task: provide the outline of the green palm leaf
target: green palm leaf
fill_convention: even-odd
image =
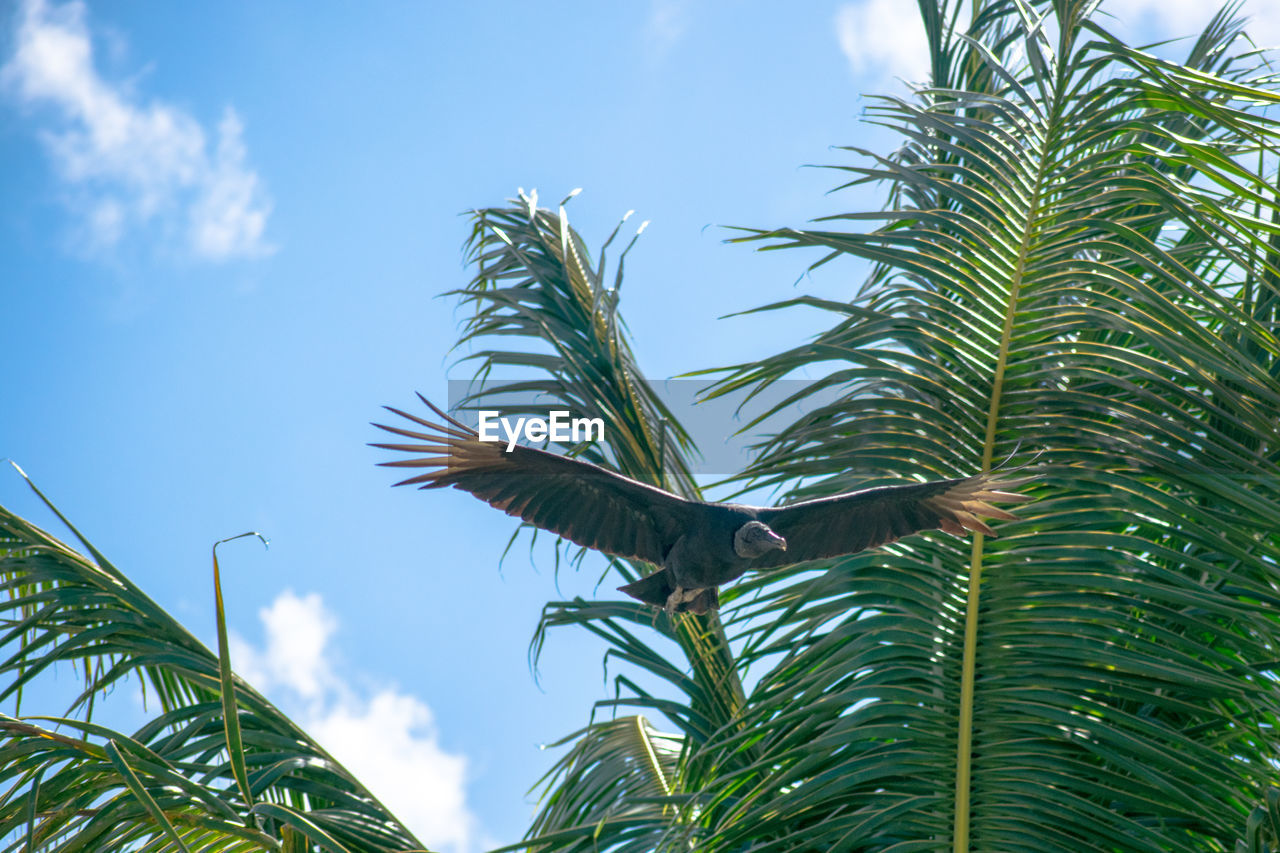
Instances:
[[[49,667],[64,661],[84,672],[86,686],[63,718],[0,718],[0,833],[6,851],[132,849],[145,843],[208,851],[280,849],[290,827],[319,845],[304,849],[380,851],[420,850],[423,846],[378,800],[302,730],[250,686],[235,678],[234,705],[222,703],[220,660],[86,542],[92,560],[0,506],[0,614],[4,627],[0,698],[14,695]],[[90,722],[93,697],[133,676],[157,699],[162,712],[130,736]],[[237,732],[241,749],[228,749],[228,731]],[[237,716],[224,722],[224,707],[234,707]]]
[[[691,472],[692,441],[680,423],[645,380],[634,357],[618,309],[623,263],[635,239],[621,252],[613,279],[606,277],[605,253],[619,232],[616,228],[598,252],[594,263],[584,240],[570,227],[563,201],[556,213],[537,206],[536,195],[521,194],[511,207],[476,211],[468,256],[478,271],[469,286],[456,292],[470,311],[460,343],[477,347],[467,358],[479,360],[475,388],[459,405],[464,408],[486,408],[486,401],[500,400],[507,414],[545,412],[550,405],[571,409],[578,416],[602,418],[609,426],[607,444],[562,448],[625,475],[695,498],[701,494]],[[696,742],[734,722],[744,695],[732,652],[716,614],[672,620],[637,602],[580,601],[549,603],[531,649],[535,658],[549,628],[570,625],[582,626],[610,642],[610,657],[634,664],[670,685],[683,698],[679,702],[651,695],[626,676],[618,677],[619,699],[601,703],[601,707],[629,706],[663,714]],[[615,829],[623,834],[622,849],[636,849],[666,831],[676,812],[641,808],[658,826],[638,828],[631,807],[598,811],[592,798],[570,790],[616,790],[627,801],[634,787],[625,783],[626,762],[569,762],[548,777],[546,791],[554,790],[531,830],[530,839],[605,838]],[[580,734],[575,756],[616,731],[612,722],[591,725]],[[655,652],[640,635],[652,632],[674,642],[682,656],[678,664]],[[615,560],[611,565],[622,581],[634,580],[652,567]],[[491,378],[502,369],[521,373],[525,379]]]
[[[595,851],[603,833],[609,839],[611,849],[645,853],[659,848],[682,805],[677,791],[679,764],[685,738],[659,732],[642,716],[626,716],[590,726],[552,746],[573,745],[541,782],[549,793],[528,834],[542,845],[565,850]],[[523,844],[508,849],[521,849]]]
[[[572,449],[586,459],[683,494],[697,493],[688,456],[695,451],[688,433],[645,380],[637,364],[618,311],[625,258],[645,225],[622,251],[612,281],[606,274],[606,253],[621,229],[621,222],[601,247],[594,267],[588,245],[569,224],[565,206],[576,190],[554,212],[538,207],[536,193],[520,194],[510,207],[475,211],[467,256],[477,273],[467,287],[452,292],[469,312],[457,346],[474,346],[464,361],[478,360],[475,391],[459,402],[460,408],[480,408],[484,401],[508,395],[503,408],[512,413],[545,414],[547,403],[567,406],[583,416],[602,418],[611,427],[607,446],[590,443]],[[494,371],[510,370],[532,378],[490,378]],[[497,343],[520,348],[496,349]]]
[[[722,390],[766,386],[809,364],[835,364],[823,385],[842,388],[841,401],[814,410],[767,443],[748,475],[757,484],[798,483],[793,498],[832,493],[869,480],[947,476],[983,469],[1009,453],[1041,451],[1036,502],[995,541],[923,538],[839,562],[815,580],[807,566],[753,580],[744,608],[759,624],[743,662],[781,658],[747,699],[743,729],[727,730],[690,759],[705,799],[704,849],[983,850],[1228,850],[1273,768],[1280,694],[1270,670],[1280,632],[1276,618],[1280,426],[1276,328],[1256,307],[1275,298],[1274,203],[1267,177],[1243,165],[1275,150],[1276,125],[1253,108],[1277,97],[1242,80],[1225,49],[1238,31],[1224,15],[1216,19],[1182,66],[1122,46],[1091,19],[1095,4],[1065,1],[1047,5],[1048,30],[1031,8],[987,2],[964,39],[933,29],[935,64],[947,79],[912,100],[885,99],[873,114],[907,139],[897,155],[847,170],[860,180],[889,180],[891,209],[831,219],[884,221],[875,231],[788,230],[754,233],[771,248],[810,247],[873,264],[867,284],[851,304],[792,300],[836,314],[836,325],[810,344],[732,372]],[[761,757],[746,771],[722,778],[724,756],[749,747]],[[952,19],[955,8],[923,3],[927,18]]]

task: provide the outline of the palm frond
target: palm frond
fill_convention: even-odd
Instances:
[[[220,660],[86,541],[92,560],[0,506],[0,616],[6,629],[0,644],[7,654],[0,666],[0,697],[12,696],[52,666],[70,664],[83,674],[84,688],[63,717],[0,718],[0,838],[7,839],[5,851],[130,849],[147,841],[208,851],[280,849],[286,826],[310,839],[311,849],[377,851],[422,850],[422,845],[371,793],[300,728],[248,684],[234,677],[235,725],[228,725],[222,699]],[[133,677],[158,700],[161,712],[131,736],[91,722],[92,699]],[[229,750],[228,731],[238,728],[242,750]],[[237,782],[237,765],[243,766],[243,789]]]
[[[573,745],[539,784],[550,792],[528,835],[538,840],[539,847],[561,850],[597,851],[599,828],[609,828],[610,850],[644,853],[659,849],[682,804],[678,792],[679,759],[683,750],[684,736],[659,732],[643,716],[626,716],[592,725],[551,746]],[[522,849],[523,844],[506,849]]]
[[[609,280],[604,259],[622,224],[604,243],[595,262],[584,240],[569,224],[563,201],[556,212],[538,208],[536,194],[522,194],[507,207],[475,211],[468,256],[478,271],[467,287],[455,292],[470,312],[458,344],[479,347],[466,357],[478,360],[477,382],[459,406],[478,409],[497,399],[508,414],[544,412],[550,404],[572,410],[576,416],[601,418],[608,426],[606,443],[561,448],[610,469],[695,499],[700,496],[689,457],[697,451],[684,427],[646,381],[633,354],[618,307],[624,259],[636,238],[620,253],[617,272]],[[549,628],[570,625],[584,626],[610,643],[608,657],[636,663],[680,693],[681,703],[653,696],[622,675],[617,681],[620,697],[600,704],[604,708],[627,706],[666,715],[688,737],[699,740],[733,722],[745,696],[734,659],[717,614],[671,618],[635,603],[577,601],[547,605],[531,650],[535,659]],[[569,791],[616,788],[624,797],[632,789],[610,775],[624,767],[617,763],[578,763],[546,781],[556,789],[530,831],[530,844],[585,832],[598,838],[596,829],[583,829],[599,816],[587,808],[591,799]],[[679,665],[668,662],[635,633],[648,630],[673,641],[683,657]],[[652,567],[615,560],[611,566],[626,583],[634,580]],[[622,849],[633,843],[633,819],[600,818],[623,833]],[[583,730],[580,747],[614,729],[601,721]],[[503,369],[521,372],[522,378],[494,377]],[[666,822],[672,813],[647,812]],[[636,837],[651,837],[647,828]]]
[[[882,220],[875,231],[783,230],[753,233],[770,248],[817,247],[822,265],[848,256],[872,263],[868,281],[849,305],[792,299],[836,313],[836,325],[813,342],[730,373],[721,390],[760,388],[809,365],[834,365],[821,384],[843,389],[839,402],[816,408],[770,441],[746,475],[754,485],[791,485],[794,500],[874,482],[967,474],[1015,451],[1042,453],[1036,502],[995,541],[923,538],[821,567],[803,565],[744,584],[729,620],[747,644],[742,663],[777,661],[749,696],[738,728],[727,729],[689,758],[702,797],[700,849],[789,850],[801,841],[817,850],[1109,850],[1230,849],[1263,784],[1274,777],[1280,692],[1275,682],[1280,503],[1280,354],[1273,317],[1256,309],[1275,295],[1275,196],[1258,160],[1274,164],[1278,127],[1256,107],[1278,100],[1266,79],[1245,79],[1248,58],[1227,55],[1238,26],[1219,15],[1182,65],[1123,46],[1092,19],[1095,3],[1061,1],[1040,6],[982,3],[968,36],[934,42],[949,82],[907,99],[884,99],[872,115],[904,134],[898,153],[845,169],[857,181],[888,180],[892,207],[880,213],[831,217],[831,224]],[[750,747],[759,760],[742,772],[721,774],[726,757]],[[1051,16],[1057,36],[1051,44],[1040,15]]]
[[[1268,788],[1265,793],[1264,802],[1256,806],[1249,816],[1246,826],[1245,837],[1236,841],[1235,853],[1273,853],[1280,848],[1280,789]]]
[[[556,212],[538,207],[537,195],[520,193],[510,207],[475,211],[467,258],[477,271],[469,286],[452,292],[469,312],[457,347],[480,346],[463,359],[478,361],[475,390],[459,401],[459,408],[477,408],[486,400],[504,397],[504,409],[512,413],[546,413],[542,400],[570,407],[578,415],[601,418],[610,427],[607,445],[587,443],[568,449],[595,463],[685,495],[698,493],[688,455],[696,452],[690,436],[646,380],[637,363],[618,311],[625,258],[640,230],[621,253],[612,281],[606,274],[606,252],[622,228],[622,221],[599,250],[596,265],[583,238],[569,225],[564,201]],[[492,377],[505,369],[536,375],[531,378]],[[511,344],[514,338],[521,348],[493,349],[495,343]]]

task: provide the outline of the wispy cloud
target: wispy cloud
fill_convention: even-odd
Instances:
[[[1155,38],[1193,36],[1200,33],[1221,4],[1207,3],[1202,0],[1106,0],[1101,9],[1115,18],[1127,33],[1144,32]],[[1245,31],[1259,47],[1280,46],[1280,5],[1273,0],[1245,0],[1240,13],[1250,19]]]
[[[226,108],[212,145],[200,123],[184,111],[157,99],[143,100],[126,85],[106,80],[96,68],[85,6],[81,1],[55,5],[45,0],[23,0],[17,16],[13,53],[0,71],[0,84],[45,124],[39,133],[63,182],[69,187],[92,243],[100,247],[114,245],[132,229],[153,225],[196,257],[214,261],[264,255],[273,250],[263,236],[271,205],[257,174],[247,166],[242,123],[233,109]]]
[[[650,0],[649,14],[646,23],[645,34],[652,51],[659,57],[664,56],[684,35],[688,27],[688,12],[684,0]]]
[[[836,12],[834,24],[837,41],[854,74],[876,84],[896,77],[911,82],[924,82],[928,72],[928,55],[924,31],[916,4],[892,0],[861,0],[841,5]]]
[[[837,10],[834,22],[835,35],[853,73],[873,84],[897,77],[912,82],[924,82],[928,72],[925,36],[915,4],[891,0],[854,0],[843,4]],[[1101,10],[1114,18],[1117,30],[1133,38],[1156,39],[1197,35],[1219,7],[1203,0],[1105,0]],[[1244,0],[1240,13],[1249,19],[1246,32],[1259,47],[1280,47],[1280,3],[1275,0]]]
[[[302,706],[298,720],[322,745],[360,779],[432,849],[460,853],[477,849],[478,824],[465,802],[466,757],[442,750],[430,708],[420,699],[391,687],[362,692],[337,674],[330,665],[329,641],[338,624],[317,593],[300,596],[287,590],[259,613],[266,635],[264,648],[256,648],[232,634],[231,656],[236,670],[256,687],[280,699],[285,707]]]

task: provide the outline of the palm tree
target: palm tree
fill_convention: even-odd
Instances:
[[[836,387],[841,393],[764,443],[742,485],[784,487],[787,499],[811,498],[871,482],[957,475],[1039,453],[1037,503],[997,541],[927,537],[832,563],[815,580],[812,565],[761,575],[726,594],[725,627],[738,670],[761,673],[736,717],[709,733],[619,677],[620,703],[661,710],[678,729],[642,781],[648,727],[602,723],[586,729],[548,782],[546,807],[527,844],[548,849],[849,850],[1228,850],[1275,772],[1280,536],[1280,344],[1277,340],[1277,206],[1270,180],[1278,129],[1260,108],[1276,101],[1252,54],[1232,52],[1241,28],[1227,11],[1214,18],[1181,65],[1123,45],[1097,22],[1096,2],[923,2],[934,84],[910,99],[882,98],[872,117],[901,131],[904,145],[889,158],[858,150],[868,165],[841,165],[855,183],[887,183],[885,210],[829,218],[834,226],[881,221],[874,230],[760,229],[743,238],[768,248],[819,247],[818,267],[850,257],[870,264],[866,281],[847,304],[802,297],[769,308],[813,307],[834,314],[833,327],[808,344],[723,373],[716,392],[760,391],[810,365],[827,375],[787,403]],[[652,647],[615,626],[622,613],[580,601],[551,609],[546,624],[577,623],[617,640],[617,654],[659,672]]]
[[[1261,109],[1277,100],[1251,54],[1234,52],[1241,25],[1225,12],[1214,19],[1182,63],[1164,61],[1112,38],[1085,0],[920,0],[930,49],[932,85],[908,98],[883,98],[872,116],[903,134],[898,152],[840,167],[852,183],[883,182],[885,210],[834,217],[821,228],[752,230],[741,239],[765,248],[819,247],[817,266],[862,262],[867,278],[847,303],[802,298],[767,307],[828,311],[834,325],[810,343],[721,373],[714,393],[759,392],[806,368],[825,376],[798,394],[840,393],[767,440],[733,487],[779,487],[790,501],[864,484],[969,473],[1006,457],[1035,463],[1037,501],[995,541],[928,536],[838,561],[770,572],[725,591],[722,615],[668,617],[627,600],[548,603],[532,652],[552,627],[586,628],[608,641],[617,686],[542,783],[543,805],[522,847],[547,850],[1183,851],[1271,848],[1280,826],[1280,798],[1273,794],[1280,694],[1273,672],[1280,639],[1280,343],[1277,339],[1280,211],[1271,181],[1278,130]],[[344,770],[85,543],[85,557],[12,515],[0,512],[0,569],[8,640],[20,650],[0,666],[13,693],[54,660],[77,661],[87,677],[69,738],[29,719],[0,719],[0,831],[24,834],[10,849],[98,849],[150,841],[195,849],[402,850],[417,842]],[[523,195],[509,207],[477,211],[470,246],[476,277],[458,293],[471,313],[462,335],[480,362],[473,406],[514,391],[539,394],[612,423],[611,445],[562,448],[651,483],[697,497],[689,435],[642,378],[617,309],[621,276],[606,277],[607,242],[594,259],[565,216]],[[132,673],[160,695],[163,714],[131,737],[85,722],[95,693]],[[649,569],[619,561],[609,567],[626,581]],[[510,368],[527,377],[510,383],[488,378]]]
[[[37,488],[37,494],[83,544],[83,554],[0,506],[0,617],[4,632],[0,646],[18,648],[0,664],[0,700],[16,696],[43,671],[66,662],[84,674],[84,690],[63,715],[0,719],[0,835],[6,851],[90,851],[160,849],[183,851],[407,851],[425,848],[371,793],[302,729],[230,670],[215,545],[214,568],[220,654],[213,654],[76,531]],[[132,676],[159,704],[159,713],[131,736],[92,722],[94,699]]]

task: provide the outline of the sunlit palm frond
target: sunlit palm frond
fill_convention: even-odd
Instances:
[[[679,762],[685,737],[659,732],[643,716],[626,716],[592,725],[551,746],[573,745],[541,782],[549,792],[543,809],[528,832],[539,840],[539,849],[594,851],[600,849],[599,830],[606,827],[609,849],[629,853],[647,853],[660,848],[683,798],[678,795]],[[509,849],[520,849],[526,845],[516,845]]]
[[[0,718],[0,834],[10,851],[128,849],[145,841],[208,851],[279,849],[287,837],[310,840],[307,849],[386,851],[422,850],[422,845],[375,797],[306,733],[245,682],[235,679],[235,695],[250,803],[235,781],[221,699],[219,659],[82,538],[88,557],[0,507],[0,615],[4,626],[0,697],[12,697],[53,666],[70,664],[84,675],[84,688],[63,717]],[[160,705],[160,713],[130,736],[91,722],[93,698],[132,679]]]
[[[1237,29],[1220,15],[1181,66],[1122,46],[1093,21],[1093,3],[1062,2],[1018,9],[1019,39],[976,37],[942,47],[965,72],[914,100],[886,99],[874,113],[908,140],[899,154],[849,172],[893,184],[894,208],[832,219],[885,221],[875,231],[786,230],[756,234],[774,247],[803,246],[872,262],[870,282],[850,305],[804,301],[838,314],[837,324],[812,343],[735,371],[723,389],[768,385],[809,365],[834,365],[825,381],[844,390],[840,402],[817,408],[770,442],[749,474],[758,483],[799,483],[794,499],[829,493],[871,480],[967,474],[1021,448],[1020,459],[1039,451],[1037,498],[994,542],[927,537],[842,561],[817,578],[805,566],[752,580],[739,600],[748,662],[778,660],[748,698],[741,729],[728,730],[691,758],[691,773],[703,781],[706,849],[788,850],[802,837],[817,849],[1228,850],[1274,766],[1280,697],[1271,669],[1279,639],[1280,430],[1276,327],[1256,307],[1274,294],[1274,195],[1257,162],[1273,163],[1278,128],[1256,108],[1278,100],[1268,88],[1243,81],[1226,49]],[[762,757],[753,774],[718,779],[715,767],[747,744]]]
[[[606,272],[606,253],[622,226],[621,222],[600,249],[594,267],[587,243],[569,224],[564,201],[555,212],[538,206],[536,193],[520,194],[511,207],[475,211],[468,257],[477,272],[468,286],[454,292],[469,312],[458,345],[479,347],[465,358],[478,361],[475,390],[458,404],[464,408],[476,408],[483,400],[504,397],[504,411],[545,415],[547,402],[570,407],[576,415],[602,419],[609,427],[608,444],[587,443],[570,449],[586,459],[681,494],[697,494],[688,456],[696,451],[686,430],[650,386],[635,360],[619,310],[624,259],[640,231],[621,253],[611,281]],[[505,369],[521,374],[518,378],[492,375]],[[515,344],[518,348],[496,349],[496,344]]]
[[[619,233],[616,228],[593,260],[584,239],[569,225],[563,202],[555,212],[537,207],[536,194],[522,195],[509,207],[476,211],[469,256],[477,271],[469,286],[457,292],[470,312],[459,344],[476,348],[468,357],[478,360],[477,383],[460,405],[477,409],[500,401],[505,413],[545,413],[551,405],[572,410],[575,416],[601,418],[607,424],[606,443],[561,448],[605,467],[692,498],[701,495],[692,475],[694,447],[685,429],[645,379],[633,354],[618,307],[625,249],[612,280],[606,275],[605,252]],[[576,602],[548,604],[532,647],[535,657],[549,628],[566,625],[581,625],[609,642],[609,659],[633,663],[665,682],[683,697],[682,702],[651,696],[623,674],[617,680],[620,697],[600,704],[610,708],[624,705],[668,716],[684,735],[699,740],[733,722],[744,696],[732,653],[716,614],[674,620],[636,602]],[[590,798],[573,792],[614,789],[626,800],[631,788],[609,774],[623,770],[623,763],[568,763],[550,780],[554,790],[530,832],[530,838],[582,836],[607,847],[609,843],[592,821],[601,820],[621,833],[618,849],[630,849],[635,839],[665,832],[674,812],[644,810],[657,826],[640,829],[634,817],[617,823],[611,815],[630,813],[628,804],[606,814],[593,811]],[[647,646],[654,632],[674,642],[683,660],[673,664]],[[577,751],[616,730],[603,721],[583,730]],[[653,567],[614,561],[620,579],[631,582]],[[494,376],[502,369],[518,373],[520,378]]]

